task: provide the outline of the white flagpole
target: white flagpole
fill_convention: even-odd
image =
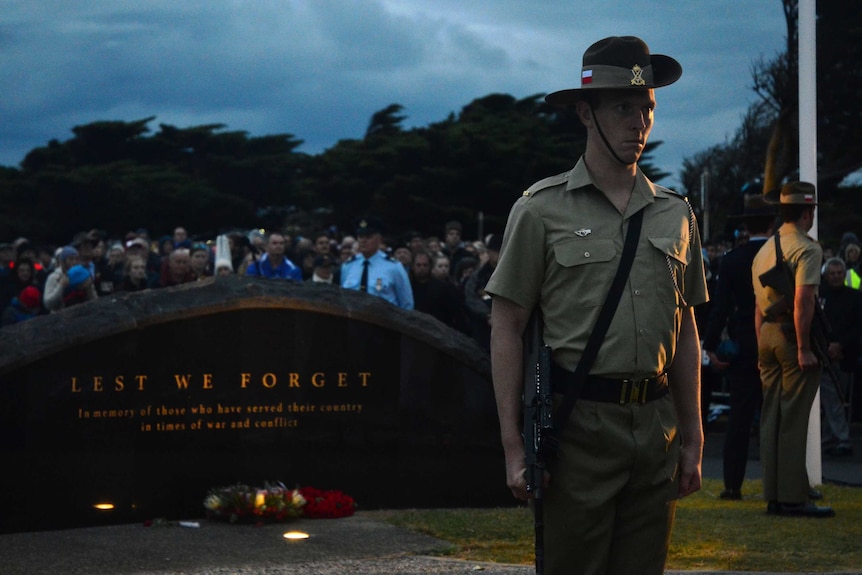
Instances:
[[[800,180],[814,183],[817,188],[818,202],[820,195],[818,183],[817,158],[816,64],[816,0],[800,0],[798,6],[798,59],[799,129],[799,152]],[[812,406],[809,423],[806,460],[809,482],[813,485],[822,485],[822,462],[820,428],[820,395],[818,391]],[[809,233],[814,239],[818,238],[817,213]]]

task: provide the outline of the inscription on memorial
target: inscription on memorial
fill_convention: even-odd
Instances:
[[[136,394],[134,406],[119,395],[112,398],[112,407],[102,408],[77,407],[76,419],[92,424],[113,420],[134,421],[141,433],[232,430],[239,429],[298,429],[303,416],[323,417],[341,414],[362,415],[363,405],[357,393],[344,401],[300,402],[288,399],[269,403],[234,403],[208,398],[192,404],[169,402],[140,404],[142,394],[152,391],[154,387],[162,387],[179,392],[194,390],[218,392],[218,387],[231,385],[241,390],[256,388],[281,391],[286,387],[288,397],[291,390],[334,388],[341,391],[367,388],[372,385],[372,373],[366,370],[354,373],[340,372],[314,372],[305,376],[297,372],[289,372],[280,376],[273,372],[266,372],[259,375],[245,372],[218,382],[213,373],[191,374],[173,374],[169,382],[151,381],[149,375],[144,374],[105,376],[71,376],[69,389],[73,399],[102,394]]]

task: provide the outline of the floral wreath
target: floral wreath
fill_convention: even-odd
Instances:
[[[280,483],[265,483],[263,487],[253,487],[240,483],[230,486],[213,488],[208,493],[204,501],[207,517],[211,519],[231,521],[231,523],[252,521],[259,522],[267,521],[280,522],[300,517],[311,518],[337,518],[353,515],[357,506],[353,498],[337,490],[326,491],[311,487],[289,489]]]

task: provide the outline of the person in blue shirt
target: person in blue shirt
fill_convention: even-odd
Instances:
[[[260,259],[251,263],[247,268],[245,274],[249,276],[257,276],[272,279],[288,279],[302,282],[302,270],[285,256],[286,242],[284,235],[274,232],[268,235],[266,245],[266,251]]]
[[[412,310],[414,306],[413,293],[407,272],[401,263],[381,250],[381,235],[382,227],[379,222],[372,219],[363,219],[359,223],[357,230],[358,244],[358,253],[342,264],[341,275],[341,288],[363,291],[386,300],[404,309]]]

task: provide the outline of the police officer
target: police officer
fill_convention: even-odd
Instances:
[[[356,232],[358,239],[358,253],[342,264],[341,273],[341,286],[346,289],[359,290],[384,299],[404,309],[414,309],[414,303],[412,290],[407,272],[401,263],[381,250],[382,226],[378,220],[366,217],[359,222]]]
[[[782,223],[777,234],[784,260],[793,276],[793,293],[782,294],[775,289],[764,285],[759,277],[778,264],[775,237],[767,241],[755,256],[752,266],[752,279],[755,296],[755,327],[758,344],[758,355],[763,394],[760,453],[763,476],[764,497],[767,501],[767,514],[812,517],[831,517],[835,512],[829,507],[816,506],[809,501],[809,483],[806,467],[806,448],[809,417],[821,377],[821,368],[811,346],[811,327],[816,305],[822,259],[822,249],[807,233],[813,225],[816,202],[815,186],[807,182],[792,182],[765,194],[766,202],[778,204]]]
[[[655,104],[654,89],[674,83],[683,73],[679,62],[667,56],[651,55],[646,44],[637,37],[612,37],[597,42],[584,53],[580,88],[548,94],[547,102],[574,111],[587,130],[586,152],[571,171],[542,180],[525,191],[510,212],[497,267],[484,290],[492,295],[492,370],[509,486],[516,498],[525,499],[525,449],[520,432],[520,399],[523,389],[522,336],[532,309],[538,305],[544,317],[544,342],[553,348],[555,387],[565,392],[568,374],[576,368],[619,265],[630,220],[639,212],[644,216],[636,253],[619,304],[571,417],[563,425],[559,452],[550,467],[545,497],[544,563],[547,574],[663,574],[676,500],[700,489],[703,438],[699,398],[701,354],[693,307],[708,300],[699,233],[688,203],[676,193],[652,183],[637,166],[651,131]],[[634,380],[643,394],[628,394]]]

